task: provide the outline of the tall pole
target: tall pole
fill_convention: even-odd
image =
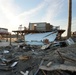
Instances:
[[[68,0],[69,5],[68,14],[68,27],[67,34],[67,38],[71,37],[71,29],[72,17],[72,0]]]
[[[11,44],[11,32],[10,34],[10,46]]]

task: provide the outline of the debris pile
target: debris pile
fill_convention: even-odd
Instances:
[[[45,54],[44,61],[44,62],[42,66],[40,66],[40,70],[41,69],[49,71],[58,70],[62,70],[67,71],[65,70],[75,72],[76,70],[76,44],[74,45],[72,45],[67,47],[61,48],[56,49],[58,50],[53,51],[49,51],[49,52],[46,56]],[[48,61],[46,61],[47,58]]]
[[[48,44],[47,46],[45,45],[41,47],[42,46],[34,46],[36,45],[32,46],[28,45],[12,46],[4,47],[0,47],[0,75],[76,75],[76,44],[70,45],[66,47],[62,47],[55,45],[53,44],[55,43],[50,43],[52,44]]]

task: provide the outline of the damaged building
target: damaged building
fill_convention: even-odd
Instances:
[[[4,41],[8,40],[8,37],[9,33],[7,28],[0,28],[0,41]],[[6,37],[7,37],[7,38],[6,39]]]
[[[61,38],[61,34],[66,30],[60,30],[60,27],[58,26],[54,26],[49,24],[51,23],[42,22],[40,23],[29,23],[29,30],[39,31],[39,33],[34,33],[26,34],[25,36],[25,40],[26,44],[37,45],[41,44],[40,45],[42,44],[43,46],[43,43],[46,39],[48,42],[52,42],[55,41],[56,38],[57,40]],[[30,37],[31,37],[31,38],[30,39]]]
[[[51,33],[55,32],[58,33],[57,36],[56,40],[57,38],[57,40],[61,40],[61,36],[63,32],[64,34],[65,30],[59,28],[61,27],[57,26],[50,25],[50,23],[42,22],[38,23],[29,23],[29,28],[27,29],[28,28],[24,28],[24,30],[20,30],[12,31],[17,34],[17,39],[18,39],[20,38],[18,37],[20,33],[22,37],[23,35],[23,38],[25,34],[25,36],[31,33],[33,34],[35,33],[39,34],[37,33],[44,33],[48,32],[46,33],[53,32]]]
[[[54,26],[49,24],[51,23],[42,22],[40,23],[29,23],[29,30],[33,30],[42,31],[52,31],[53,27]]]
[[[19,38],[18,35],[19,34],[23,35],[25,40],[26,41],[21,44],[19,42],[14,45],[13,44],[3,47],[5,46],[1,46],[0,49],[0,75],[76,75],[76,44],[72,38],[67,39],[64,41],[60,41],[60,38],[61,34],[66,30],[60,30],[59,26],[55,27],[52,24],[51,26],[49,25],[51,24],[43,22],[45,23],[29,23],[29,28],[24,30],[20,30],[14,31],[12,31],[17,33],[17,38]],[[46,25],[48,26],[46,29]],[[60,42],[60,46],[59,44]],[[38,25],[40,26],[37,26]],[[42,28],[39,28],[40,27]]]

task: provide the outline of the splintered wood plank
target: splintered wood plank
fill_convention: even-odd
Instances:
[[[50,71],[57,70],[65,70],[72,71],[76,71],[76,67],[75,66],[71,66],[62,64],[58,65],[53,65],[49,67],[45,66],[40,66],[39,69]]]

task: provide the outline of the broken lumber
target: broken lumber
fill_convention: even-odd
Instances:
[[[38,68],[34,75],[37,75],[38,71],[39,73],[39,68]],[[44,60],[42,60],[39,66],[41,66]]]
[[[42,73],[45,75],[47,74],[45,73],[44,70],[41,69]]]
[[[46,66],[49,67],[52,63],[53,62],[49,62]]]
[[[60,52],[58,50],[57,52],[61,58],[62,59],[62,63],[64,63],[64,59]]]
[[[19,56],[19,59],[22,60],[27,60],[31,58],[30,56]]]
[[[72,71],[72,72],[76,71],[76,66],[67,65],[63,64],[54,64],[56,65],[51,65],[51,67],[41,66],[38,68],[40,69],[48,71],[59,70],[63,70]]]
[[[71,61],[76,62],[76,60],[69,57],[63,55],[58,51],[57,51],[59,55],[62,59],[64,62],[64,60],[68,60]]]

